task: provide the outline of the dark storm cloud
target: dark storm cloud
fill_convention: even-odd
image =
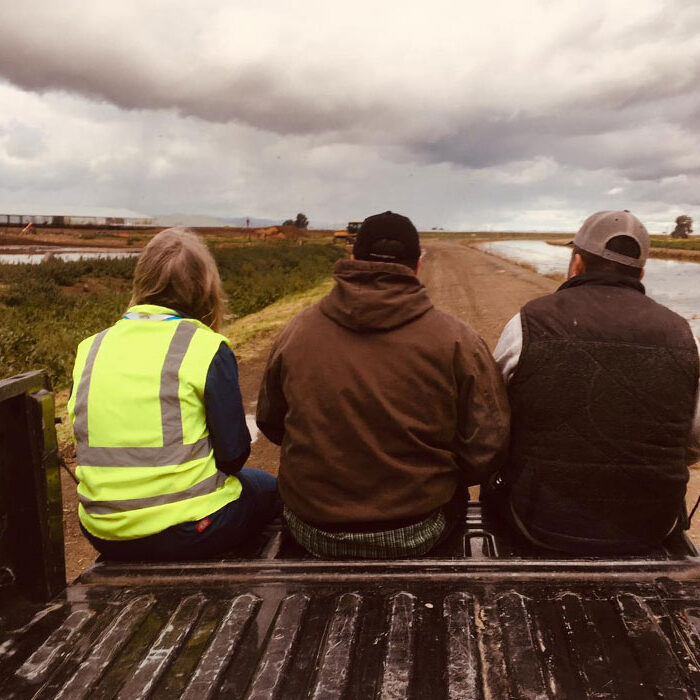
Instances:
[[[147,9],[157,3],[124,2],[125,14],[100,16],[100,2],[90,5],[69,0],[56,5],[40,0],[29,0],[5,11],[0,26],[0,75],[22,89],[40,92],[61,90],[108,102],[125,109],[173,109],[184,115],[218,123],[236,121],[281,134],[315,133],[344,130],[359,122],[371,123],[373,115],[381,115],[389,106],[366,96],[343,92],[331,64],[326,68],[296,66],[288,58],[291,46],[287,41],[259,56],[228,56],[225,51],[216,56],[202,57],[205,47],[193,42],[188,32],[202,34],[213,29],[208,25],[206,7],[218,4],[172,2],[174,16],[183,10],[178,30],[183,36],[162,34],[157,15]],[[267,29],[262,21],[257,29],[263,37]]]
[[[279,133],[308,133],[348,128],[352,123],[365,118],[370,109],[314,102],[309,96],[293,92],[272,66],[242,66],[230,71],[201,69],[166,80],[151,67],[144,66],[132,57],[98,47],[83,47],[80,57],[67,53],[64,46],[27,47],[25,38],[0,34],[0,67],[3,77],[19,87],[38,92],[61,90],[107,101],[124,109],[174,109],[186,116],[195,116],[207,121],[223,123],[234,120]]]
[[[543,154],[576,162],[577,154],[565,139],[585,135],[593,136],[658,117],[668,99],[695,93],[700,77],[700,51],[687,47],[700,23],[700,14],[685,2],[666,2],[662,11],[640,14],[640,20],[616,30],[605,27],[604,3],[577,23],[576,16],[529,58],[532,95],[524,95],[506,79],[486,108],[472,107],[469,92],[477,84],[471,71],[458,67],[453,76],[439,75],[440,63],[436,63],[433,78],[440,78],[447,88],[436,100],[432,84],[412,83],[410,72],[400,74],[401,55],[394,57],[398,67],[377,66],[380,90],[355,90],[364,81],[337,86],[347,74],[344,56],[354,57],[353,44],[367,45],[366,38],[348,36],[347,46],[315,45],[312,41],[313,25],[300,36],[293,35],[276,50],[230,56],[225,53],[204,58],[177,37],[159,35],[158,14],[128,2],[126,12],[100,20],[99,8],[69,2],[54,5],[30,0],[8,12],[0,29],[0,69],[4,77],[25,90],[65,90],[108,101],[126,109],[177,109],[180,113],[215,122],[239,121],[281,134],[337,132],[340,139],[358,139],[366,143],[395,139],[431,160],[444,159],[476,168]],[[435,139],[430,118],[412,129],[412,114],[417,99],[430,104],[429,114],[441,123],[441,135]],[[547,73],[550,60],[571,64],[568,78],[538,80],[538,72]],[[175,2],[173,12],[183,9],[182,22],[194,21],[199,31],[207,30],[206,14],[193,14]],[[35,21],[36,11],[63,18],[58,32]],[[294,41],[316,53],[314,61],[299,60]],[[640,70],[629,70],[619,55],[625,51]],[[494,69],[504,69],[512,47],[501,45],[506,61],[495,63]],[[456,61],[470,58],[469,53],[450,48]],[[467,94],[459,95],[459,78],[466,78]],[[511,43],[517,36],[506,30],[500,39]],[[262,37],[271,29],[263,23],[257,28]],[[73,8],[72,21],[65,21],[65,12]],[[439,39],[428,37],[428,44],[439,46]],[[398,50],[404,42],[400,38],[394,41]],[[86,32],[81,20],[94,30]],[[667,50],[677,43],[678,52]]]

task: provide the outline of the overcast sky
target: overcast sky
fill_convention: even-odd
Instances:
[[[4,206],[124,207],[151,214],[187,212],[221,216],[289,217],[304,211],[313,224],[339,224],[387,209],[407,214],[422,228],[574,230],[591,211],[628,207],[655,231],[668,230],[674,217],[687,212],[700,221],[700,3],[696,0],[464,0],[398,1],[260,0],[256,3],[227,0],[0,0],[0,212]]]

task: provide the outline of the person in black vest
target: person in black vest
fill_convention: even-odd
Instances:
[[[675,528],[686,527],[685,496],[689,465],[700,457],[699,346],[686,319],[646,297],[642,280],[650,243],[644,224],[627,211],[603,211],[589,217],[575,236],[567,280],[555,293],[530,301],[505,327],[494,354],[507,382],[512,411],[511,447],[507,467],[490,484],[482,496],[536,545],[574,553],[607,554],[641,552],[660,544]]]

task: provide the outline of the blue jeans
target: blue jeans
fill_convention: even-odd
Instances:
[[[172,526],[156,534],[137,539],[116,541],[104,540],[90,534],[81,526],[83,533],[90,542],[106,559],[156,561],[200,559],[219,555],[254,540],[267,523],[282,513],[282,505],[277,488],[277,478],[258,469],[245,468],[235,475],[241,480],[242,490],[240,497],[202,520],[194,522],[187,522]]]

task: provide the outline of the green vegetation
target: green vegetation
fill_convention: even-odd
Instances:
[[[651,246],[654,248],[681,249],[690,250],[700,250],[700,236],[696,236],[686,239],[674,239],[669,236],[651,236]]]
[[[240,362],[255,358],[260,352],[269,336],[280,331],[292,317],[307,307],[317,302],[333,288],[333,280],[328,278],[318,284],[304,291],[285,296],[259,311],[235,320],[226,327],[223,332],[231,341],[234,350]]]
[[[225,290],[229,300],[229,308],[234,317],[240,317],[258,311],[284,296],[306,290],[316,285],[329,275],[333,263],[345,254],[342,248],[329,244],[317,244],[307,243],[303,245],[279,242],[245,247],[221,248],[213,251],[221,274]]]
[[[305,214],[299,212],[294,220],[288,219],[283,222],[283,226],[294,226],[301,229],[308,229],[309,221]]]
[[[128,303],[135,262],[134,258],[69,262],[54,260],[38,265],[0,265],[0,378],[33,369],[46,368],[56,388],[68,385],[76,346],[81,340],[114,323],[124,311]],[[229,310],[233,319],[253,313],[286,296],[310,290],[329,276],[333,262],[345,254],[341,248],[328,244],[309,244],[299,245],[278,242],[243,247],[221,248],[213,250],[229,300]]]

